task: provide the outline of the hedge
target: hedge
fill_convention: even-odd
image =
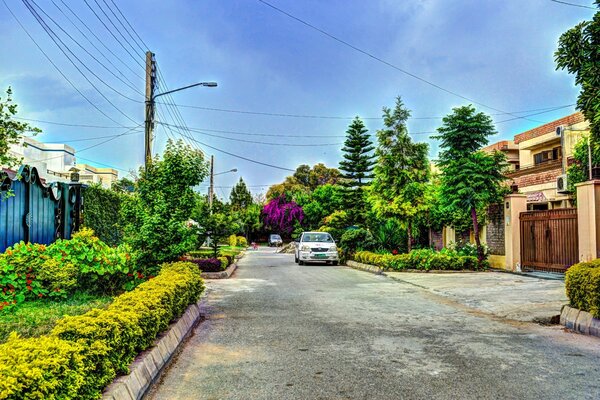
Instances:
[[[481,269],[478,264],[477,258],[472,256],[463,256],[451,251],[444,251],[438,252],[428,249],[414,250],[409,253],[396,255],[388,254],[381,254],[365,251],[357,252],[354,256],[354,261],[377,266],[384,269],[401,270],[413,269],[420,270],[476,270]]]
[[[571,305],[580,310],[590,312],[596,318],[600,318],[600,258],[589,262],[583,262],[572,266],[566,271],[565,282],[566,292]]]
[[[170,323],[182,314],[189,304],[195,303],[204,289],[199,269],[193,264],[185,262],[163,264],[160,275],[140,285],[134,290],[117,297],[112,304],[105,309],[94,309],[84,315],[61,318],[49,335],[31,339],[22,339],[13,335],[7,343],[0,345],[0,374],[3,378],[0,384],[0,399],[97,399],[103,390],[118,374],[127,374],[129,365],[139,352],[151,346],[158,334],[166,329]]]

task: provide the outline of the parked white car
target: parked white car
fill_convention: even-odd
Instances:
[[[339,261],[337,247],[333,238],[329,233],[323,232],[304,232],[295,240],[295,262],[301,265],[305,264],[306,262],[323,261],[327,264],[337,265]]]

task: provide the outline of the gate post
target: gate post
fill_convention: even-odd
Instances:
[[[521,264],[521,248],[520,225],[520,213],[527,211],[527,196],[523,194],[512,194],[505,197],[504,201],[505,213],[505,251],[506,259],[505,268],[508,270],[515,271]]]
[[[579,261],[589,261],[600,257],[600,180],[591,180],[576,185],[577,195],[578,238],[579,246]]]

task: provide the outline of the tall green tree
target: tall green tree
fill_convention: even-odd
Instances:
[[[346,132],[346,139],[342,150],[344,160],[340,161],[339,168],[342,172],[342,185],[345,189],[344,206],[350,217],[351,222],[355,224],[364,222],[365,216],[365,211],[364,188],[370,181],[373,177],[372,173],[373,169],[375,155],[373,153],[374,147],[367,130],[364,124],[360,118],[356,117],[349,126]]]
[[[247,186],[242,177],[241,176],[238,182],[232,189],[230,195],[230,202],[232,210],[237,211],[246,209],[247,207],[251,205],[253,201],[251,192],[248,190]]]
[[[479,227],[478,214],[484,213],[490,204],[500,201],[504,193],[503,183],[505,179],[503,172],[506,167],[505,155],[497,151],[491,154],[481,151],[482,147],[488,144],[488,137],[496,133],[491,117],[482,112],[478,112],[472,105],[453,108],[453,113],[443,118],[442,126],[437,129],[439,134],[433,138],[441,140],[440,146],[439,163],[441,174],[440,201],[450,215],[462,215],[466,212],[470,214],[480,264],[484,259],[484,251],[479,238]]]
[[[136,191],[130,196],[125,196],[123,203],[123,216],[125,221],[124,238],[133,248],[139,250],[137,255],[139,263],[151,270],[157,268],[159,263],[175,260],[197,244],[197,231],[188,225],[197,202],[193,187],[201,183],[208,173],[208,167],[201,152],[186,145],[181,141],[175,142],[168,140],[162,159],[155,157],[147,167],[140,170],[140,177],[136,183]],[[197,221],[201,225],[203,221]]]
[[[38,128],[33,127],[27,123],[17,121],[13,118],[16,116],[18,106],[13,102],[12,95],[12,90],[10,86],[6,91],[6,96],[4,99],[0,98],[0,166],[13,167],[19,164],[22,160],[10,154],[9,151],[11,145],[19,143],[20,140],[26,133],[34,135],[42,131]]]
[[[598,51],[600,44],[600,9],[590,21],[583,21],[561,35],[555,57],[557,69],[566,70],[570,73],[575,75],[575,83],[582,88],[577,100],[577,107],[590,123],[592,152],[594,161],[600,152],[600,75],[599,71],[600,59],[600,51]],[[600,0],[595,0],[596,7],[600,7]]]
[[[404,105],[400,97],[398,96],[393,110],[387,107],[383,107],[383,118],[385,128],[377,132],[378,144],[376,151],[377,161],[374,171],[374,179],[372,183],[369,198],[375,212],[380,219],[395,218],[401,222],[407,232],[407,248],[409,252],[412,248],[414,224],[415,219],[427,209],[424,199],[425,186],[429,179],[430,171],[428,156],[428,145],[424,143],[414,143],[409,135],[406,123],[411,113]]]

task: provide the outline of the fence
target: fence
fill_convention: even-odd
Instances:
[[[36,167],[22,166],[16,174],[12,176],[8,173],[0,172],[0,252],[20,241],[48,244],[60,238],[71,238],[71,233],[79,229],[83,203],[81,193],[82,185],[57,182],[47,184],[41,180]]]

